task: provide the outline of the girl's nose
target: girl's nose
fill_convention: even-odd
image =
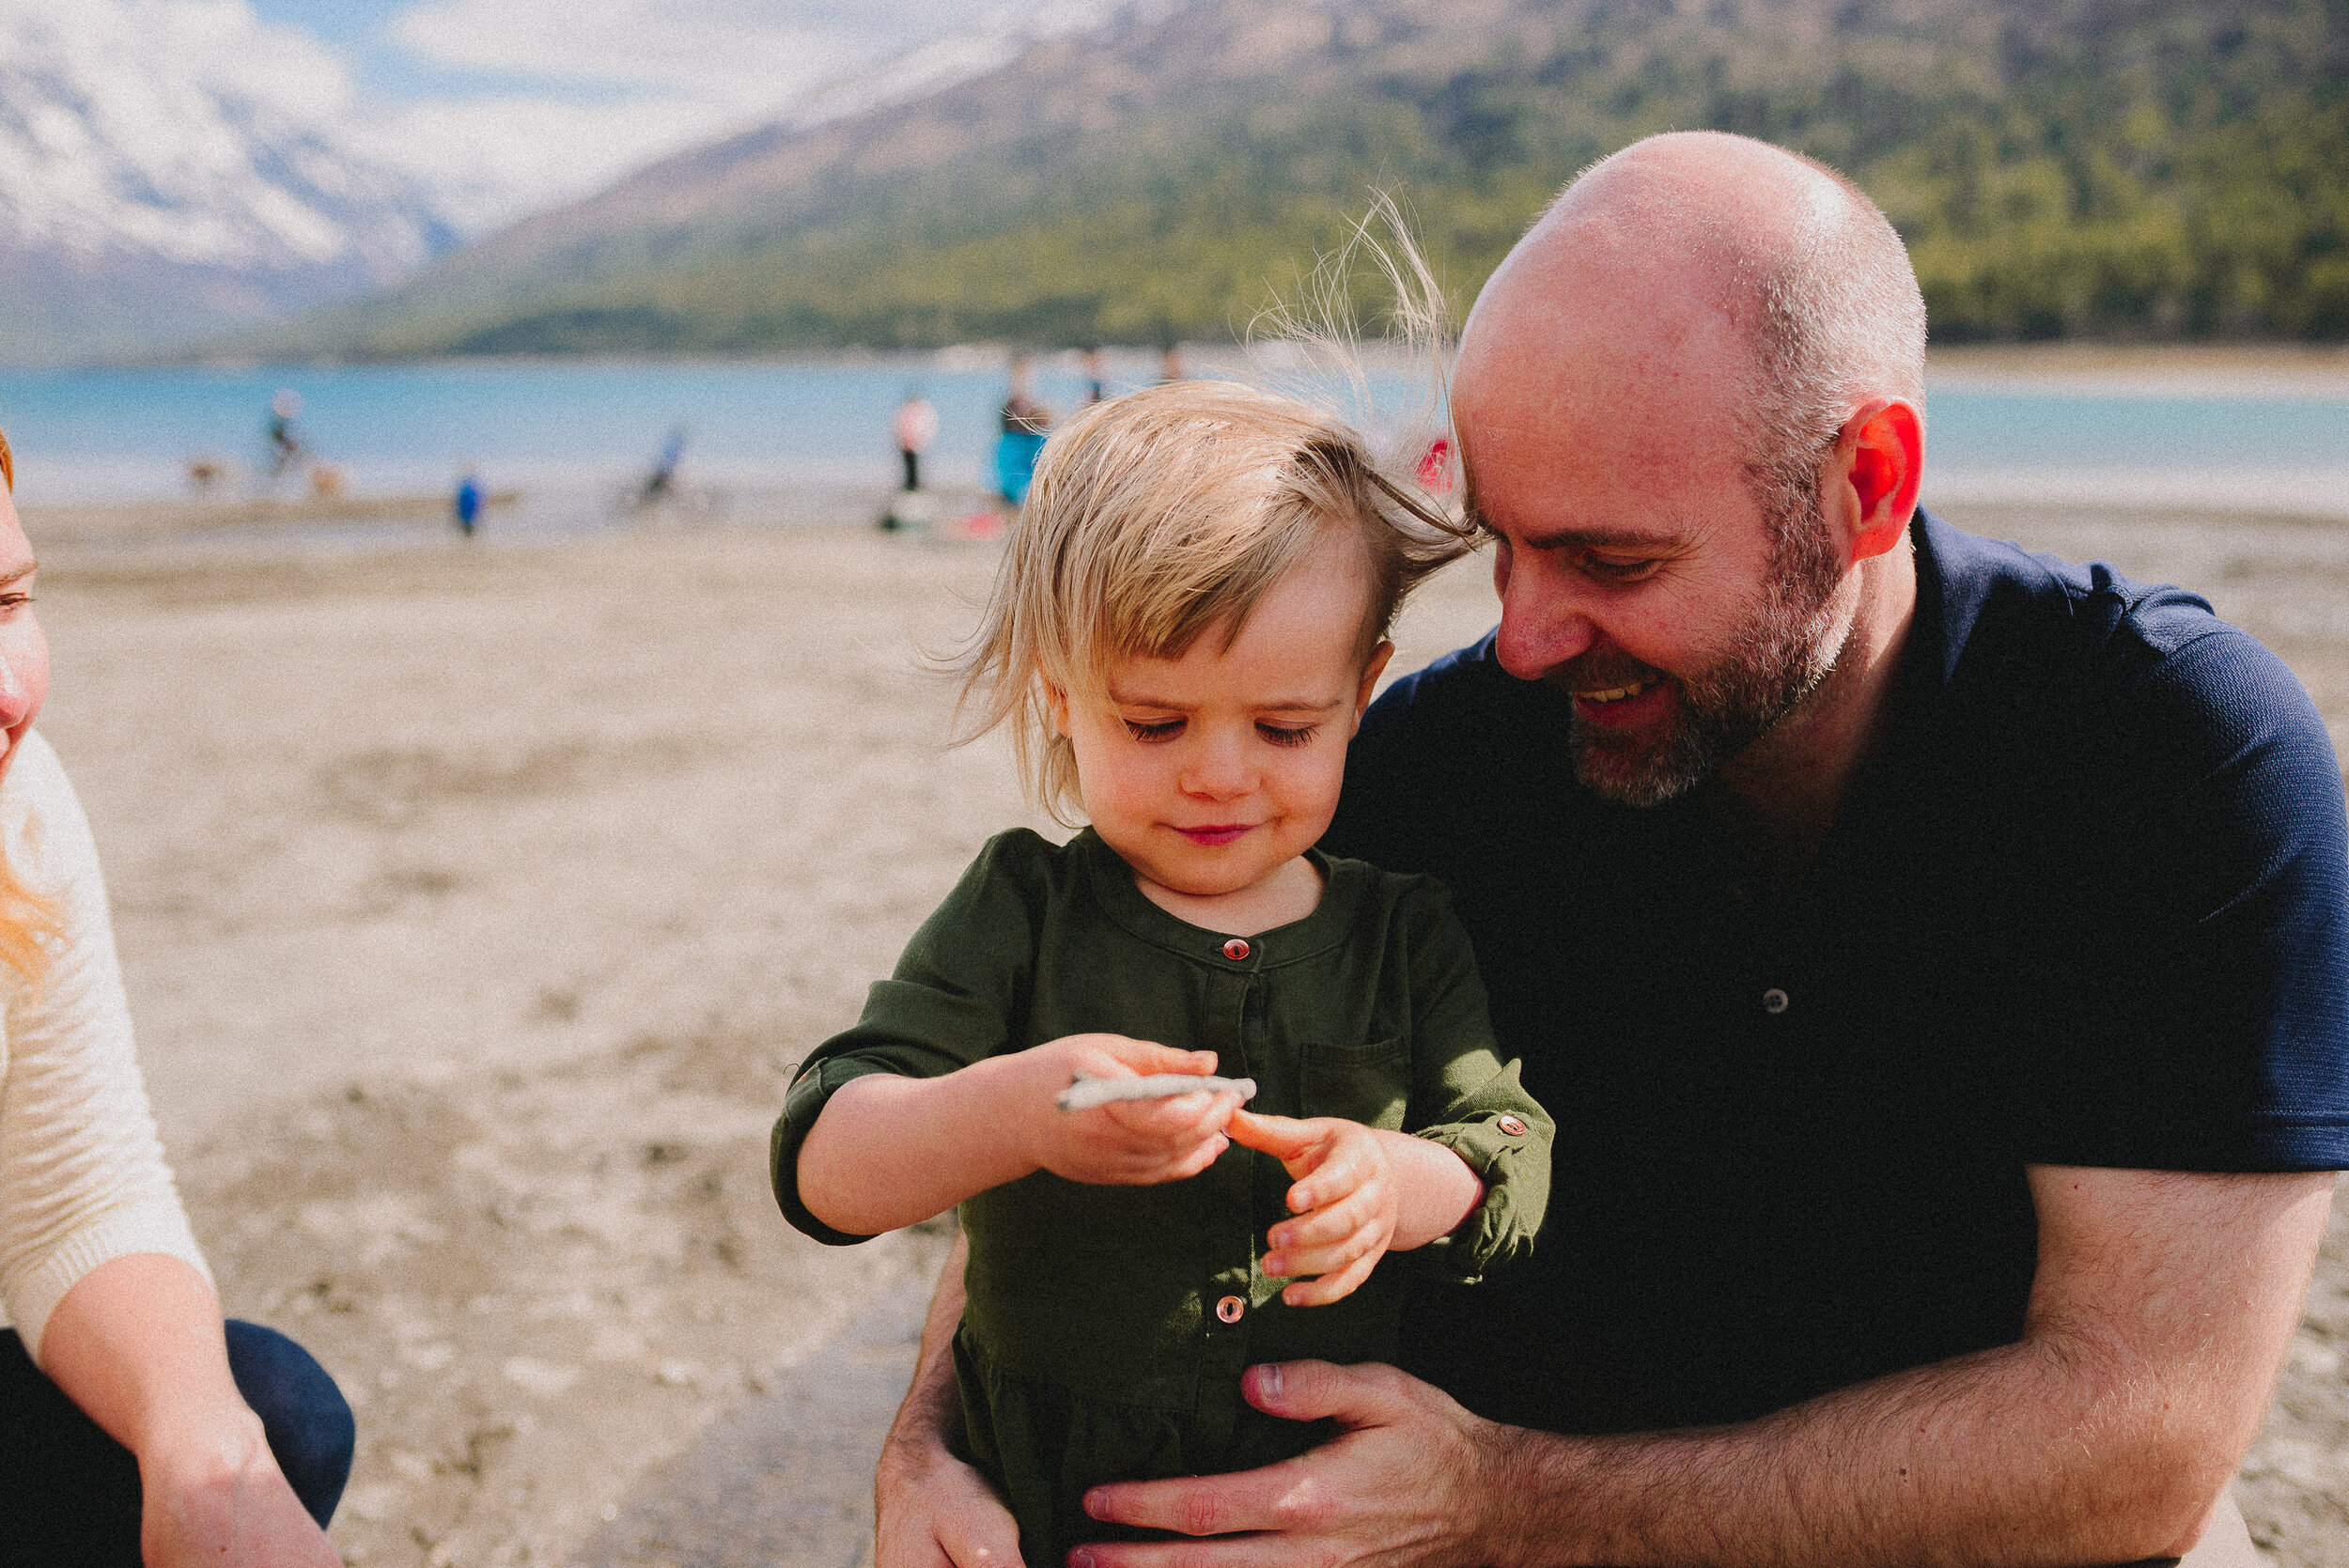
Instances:
[[[1226,740],[1215,739],[1203,746],[1188,762],[1179,778],[1180,787],[1188,794],[1214,800],[1228,800],[1249,793],[1255,785],[1254,770],[1245,759],[1241,748]]]

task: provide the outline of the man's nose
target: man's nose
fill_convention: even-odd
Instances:
[[[1537,679],[1590,649],[1597,640],[1596,628],[1564,572],[1524,557],[1532,552],[1519,551],[1505,578],[1497,584],[1501,599],[1501,620],[1497,640],[1498,660],[1508,674],[1522,679]]]

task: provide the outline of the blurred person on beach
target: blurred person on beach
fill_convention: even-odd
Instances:
[[[1102,1537],[1068,1555],[1073,1568],[1288,1568],[1301,1564],[2160,1564],[2247,1568],[2260,1560],[2228,1488],[2266,1411],[2349,1151],[2349,842],[2339,762],[2317,709],[2280,661],[2193,595],[1963,535],[1923,509],[1925,312],[1901,240],[1863,193],[1824,166],[1749,139],[1704,132],[1651,137],[1592,167],[1563,194],[1487,282],[1463,335],[1451,397],[1469,519],[1493,540],[1499,629],[1392,686],[1366,714],[1327,849],[1442,877],[1475,944],[1501,1044],[1557,1118],[1557,1204],[1529,1263],[1473,1291],[1414,1281],[1398,1367],[1259,1364],[1242,1385],[1257,1410],[1338,1432],[1324,1447],[1253,1473],[1097,1487],[1084,1501]],[[879,1568],[1018,1561],[1014,1524],[956,1450],[948,1324],[965,1288],[950,1268],[877,1482]],[[1148,1527],[1200,1540],[1109,1540]]]
[[[469,539],[474,535],[484,502],[484,494],[477,471],[468,470],[459,479],[452,500],[454,520],[461,536]]]
[[[1162,347],[1159,385],[1181,381],[1189,379],[1180,344],[1169,341]]]
[[[952,1339],[965,1451],[1017,1516],[1020,1552],[1049,1563],[1099,1532],[1081,1505],[1097,1483],[1241,1470],[1301,1454],[1329,1432],[1260,1414],[1241,1397],[1241,1369],[1256,1358],[1390,1361],[1398,1355],[1404,1252],[1418,1271],[1468,1281],[1522,1257],[1547,1202],[1549,1120],[1494,1042],[1472,955],[1439,886],[1315,851],[1338,799],[1347,745],[1392,648],[1385,633],[1411,587],[1466,548],[1459,530],[1386,480],[1352,431],[1301,404],[1236,385],[1187,382],[1090,408],[1050,442],[962,674],[982,731],[1008,722],[1032,797],[1061,818],[1091,823],[1062,846],[1022,828],[996,836],[871,996],[859,1024],[812,1053],[789,1093],[772,1146],[775,1192],[791,1222],[819,1241],[850,1244],[960,1205],[968,1289]],[[1097,1081],[1144,1094],[1055,1107],[1055,1094]]]
[[[268,445],[269,472],[272,479],[281,477],[300,461],[306,449],[294,424],[303,409],[303,400],[299,393],[290,389],[281,389],[272,398],[265,432]]]
[[[49,679],[46,644],[30,604],[35,562],[10,501],[0,494],[0,990],[6,993],[0,1048],[0,1303],[11,1327],[0,1330],[0,1560],[45,1565],[168,1568],[226,1563],[278,1568],[325,1568],[338,1560],[323,1532],[348,1476],[353,1450],[351,1413],[329,1376],[291,1340],[249,1323],[225,1321],[165,1162],[140,1079],[97,857],[86,818],[54,753],[33,728]],[[0,474],[12,491],[12,462],[0,437]]]
[[[940,417],[935,405],[917,388],[909,390],[895,415],[894,432],[902,461],[904,493],[912,494],[922,490],[921,458],[940,431]]]
[[[643,483],[640,499],[643,505],[650,505],[668,498],[675,490],[677,477],[690,440],[686,428],[681,425],[672,427],[654,461],[653,467]]]
[[[1001,431],[996,453],[998,493],[1014,509],[1024,503],[1033,480],[1034,470],[1052,424],[1052,411],[1033,396],[1030,356],[1022,353],[1013,355],[1009,370],[1010,391],[1000,411]]]
[[[1085,406],[1089,407],[1106,400],[1108,396],[1106,365],[1103,351],[1097,345],[1087,345],[1082,349],[1081,357],[1081,372],[1086,381]]]

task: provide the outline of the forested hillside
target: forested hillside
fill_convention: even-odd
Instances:
[[[1587,162],[1653,130],[1715,126],[1812,152],[1854,175],[1892,215],[1915,255],[1937,339],[2349,335],[2349,0],[1202,0],[1023,62],[928,102],[783,145],[752,137],[638,178],[627,198],[586,207],[309,329],[310,346],[354,352],[738,351],[1005,338],[1054,343],[1221,337],[1239,330],[1383,188],[1402,200],[1448,285],[1463,303],[1552,192]]]

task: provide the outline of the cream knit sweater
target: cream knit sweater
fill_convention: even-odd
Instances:
[[[184,1259],[210,1277],[166,1166],[138,1067],[99,863],[87,821],[54,753],[37,732],[25,735],[0,787],[0,841],[22,881],[56,900],[65,927],[43,985],[36,990],[10,984],[0,1039],[0,1305],[36,1359],[51,1312],[75,1282],[102,1263],[132,1253],[162,1253]]]

